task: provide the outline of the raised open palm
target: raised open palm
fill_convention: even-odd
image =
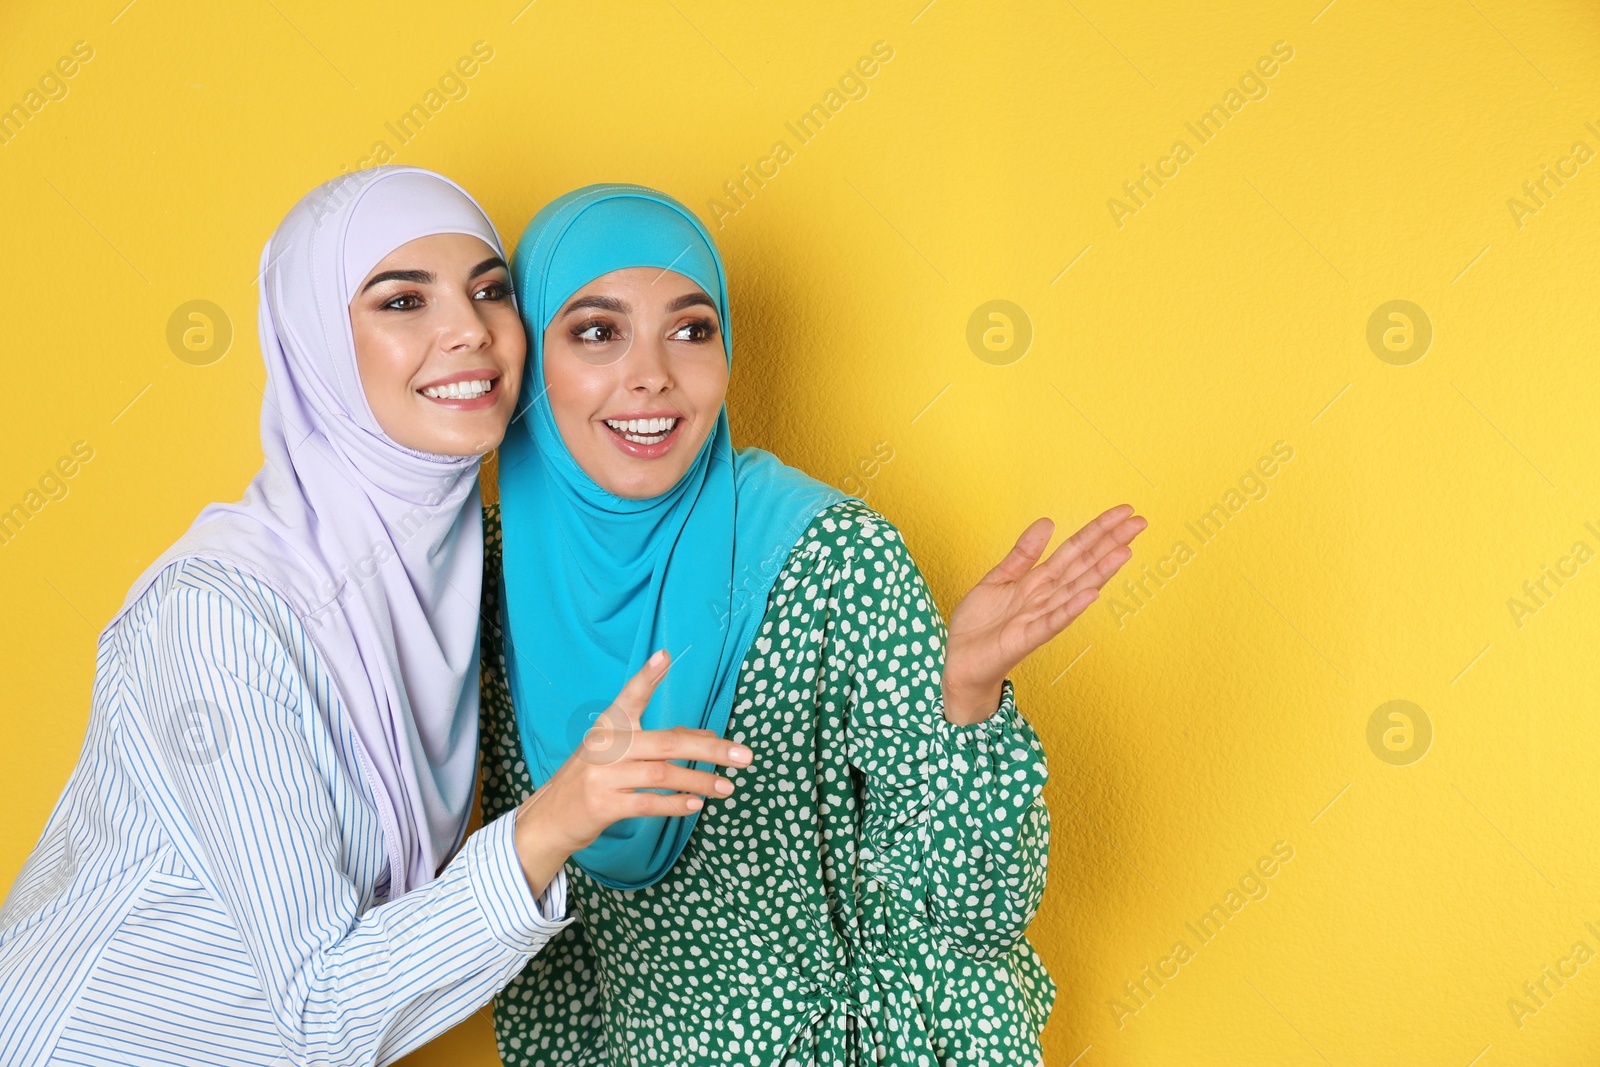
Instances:
[[[1110,508],[1060,544],[1042,564],[1038,561],[1054,530],[1054,522],[1046,517],[1035,521],[1020,536],[1011,552],[968,593],[955,609],[949,622],[944,681],[946,715],[956,721],[974,721],[992,715],[1003,680],[1025,657],[1060,633],[1095,600],[1100,589],[1132,555],[1129,544],[1148,524],[1129,504]]]

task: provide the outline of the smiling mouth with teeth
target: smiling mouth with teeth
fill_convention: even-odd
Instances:
[[[436,399],[475,399],[491,391],[493,384],[492,380],[472,380],[450,383],[446,385],[425,388],[419,391],[425,396]]]
[[[643,445],[651,445],[661,443],[671,434],[681,420],[680,418],[659,417],[655,418],[622,420],[606,419],[605,423],[611,430],[630,442]]]

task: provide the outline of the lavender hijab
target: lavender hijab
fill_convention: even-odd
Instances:
[[[503,257],[502,243],[481,209],[460,186],[432,172],[409,166],[379,166],[341,176],[315,189],[296,204],[269,240],[261,256],[259,334],[268,377],[260,427],[265,462],[238,502],[205,506],[189,530],[136,581],[112,626],[166,566],[187,557],[222,560],[240,567],[282,596],[305,625],[334,681],[359,741],[359,753],[384,825],[389,856],[391,897],[428,882],[465,835],[476,777],[482,528],[478,456],[439,456],[399,445],[381,430],[369,406],[358,375],[348,304],[368,272],[395,248],[419,237],[451,232],[477,236]]]

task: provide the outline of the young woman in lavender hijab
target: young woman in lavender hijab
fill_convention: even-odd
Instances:
[[[640,186],[599,185],[567,194],[540,211],[520,240],[513,269],[533,351],[526,374],[527,416],[514,421],[500,450],[500,504],[487,515],[485,594],[485,668],[485,816],[511,810],[537,785],[530,812],[558,799],[578,768],[627,757],[645,726],[724,734],[755,752],[706,802],[690,797],[674,818],[642,813],[597,833],[574,828],[569,875],[581,922],[567,927],[497,998],[494,1023],[507,1064],[932,1066],[938,1064],[1034,1064],[1055,988],[1024,935],[1043,893],[1048,835],[1043,748],[1017,707],[1008,674],[1028,654],[1068,626],[1126,560],[1145,521],[1125,505],[1105,511],[1040,563],[1053,524],[1040,519],[953,613],[948,630],[898,530],[881,515],[754,448],[733,449],[724,402],[733,353],[724,265],[706,228],[676,200]],[[640,718],[607,709],[608,692],[656,651],[658,689]]]
[[[208,505],[185,535],[145,571],[99,637],[92,708],[82,756],[0,913],[0,1064],[370,1065],[390,1062],[476,1011],[569,921],[563,865],[568,834],[598,833],[620,816],[683,811],[683,796],[638,791],[669,778],[676,788],[710,795],[719,776],[664,761],[739,765],[729,741],[701,734],[642,732],[625,760],[583,765],[544,795],[539,813],[513,809],[467,838],[478,748],[478,616],[483,554],[478,459],[500,441],[517,401],[526,347],[498,237],[480,208],[456,184],[422,169],[386,166],[354,173],[312,190],[284,219],[261,254],[259,327],[268,380],[260,427],[265,463],[238,503]],[[627,681],[612,714],[637,717],[652,688],[647,675]]]

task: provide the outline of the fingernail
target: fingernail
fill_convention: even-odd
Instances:
[[[687,799],[687,806],[691,811],[698,810],[702,807],[703,801],[701,797],[695,796]]]
[[[741,745],[733,745],[729,751],[729,757],[732,762],[743,763],[749,762],[753,757],[752,751],[748,748]]]
[[[725,779],[720,779],[715,783],[715,788],[718,793],[725,796],[731,794],[734,788],[732,783]]]
[[[648,666],[653,668],[659,666],[666,656],[666,651],[664,649],[656,651],[647,662]]]

